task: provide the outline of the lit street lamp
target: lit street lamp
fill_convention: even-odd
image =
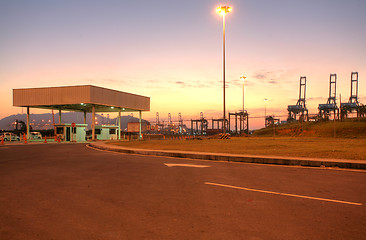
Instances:
[[[226,111],[225,106],[226,108],[225,97],[225,15],[233,10],[232,9],[232,8],[228,6],[221,6],[216,9],[216,11],[217,13],[222,14],[223,18],[223,133],[226,134]]]

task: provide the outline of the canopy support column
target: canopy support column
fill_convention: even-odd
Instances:
[[[121,109],[119,109],[118,120],[118,140],[121,140]]]
[[[92,129],[92,139],[94,142],[95,138],[95,105],[92,105],[92,125],[91,123],[92,127],[91,125]]]
[[[139,140],[143,139],[142,138],[142,112],[140,109],[139,114]]]
[[[30,114],[30,107],[27,107],[27,134],[26,139],[29,140],[30,138],[30,118],[29,120]]]
[[[62,120],[61,115],[61,107],[59,110],[59,123],[60,125]]]

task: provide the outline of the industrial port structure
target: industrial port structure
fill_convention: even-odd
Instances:
[[[299,120],[300,121],[304,121],[308,120],[308,110],[306,107],[306,77],[304,77],[306,76],[300,77],[299,98],[297,102],[296,105],[288,105],[288,117],[286,121],[291,122]]]
[[[357,117],[363,117],[365,114],[365,106],[358,101],[358,72],[352,72],[351,75],[351,84],[349,101],[345,103],[341,103],[340,107],[341,119],[347,118],[348,114],[353,112],[357,112]]]
[[[185,124],[181,113],[178,114],[177,121],[173,121],[171,113],[168,113],[168,117],[166,121],[161,119],[158,111],[156,114],[156,121],[151,123],[150,129],[147,133],[155,134],[172,135],[190,135],[197,136],[214,135],[222,133],[225,121],[227,132],[233,135],[248,134],[249,128],[249,115],[245,109],[245,111],[231,112],[228,113],[229,118],[224,120],[221,118],[213,118],[209,119],[203,116],[203,112],[200,113],[200,117],[196,119],[184,120],[190,124]]]
[[[333,114],[333,118],[335,119],[339,119],[339,109],[337,105],[336,96],[336,91],[337,75],[335,74],[330,74],[329,87],[329,95],[326,103],[324,104],[319,104],[318,108],[319,110],[319,118],[322,119],[329,120],[332,112]]]
[[[340,105],[337,104],[337,74],[330,74],[329,83],[329,93],[327,101],[325,104],[318,104],[318,113],[310,119],[312,120],[321,121],[328,120],[332,118],[335,120],[342,120],[349,117],[351,113],[356,113],[356,118],[365,117],[366,113],[366,106],[358,101],[358,86],[359,76],[358,72],[352,72],[350,81],[351,85],[350,92],[350,96],[348,102],[340,103]],[[307,121],[311,118],[309,118],[308,110],[306,106],[306,77],[300,77],[300,81],[299,98],[296,105],[288,105],[287,109],[288,115],[287,122],[300,121]],[[275,124],[275,120],[273,116],[265,116],[266,122],[266,127],[271,124]]]
[[[307,106],[306,94],[307,86],[307,80],[306,76],[301,76],[299,80],[299,96],[296,104],[287,106],[287,123],[296,122],[315,121],[342,120],[354,114],[358,117],[365,117],[366,113],[366,106],[359,102],[358,95],[358,83],[359,77],[358,72],[351,72],[351,85],[350,96],[348,102],[341,103],[337,103],[337,74],[330,74],[329,81],[329,89],[327,101],[318,105],[318,113],[310,115]],[[156,113],[156,122],[151,124],[151,133],[191,135],[195,136],[220,134],[225,127],[231,135],[249,134],[249,113],[245,110],[241,110],[237,112],[228,112],[228,119],[218,118],[207,118],[201,111],[199,118],[187,120],[185,125],[181,113],[178,114],[178,120],[173,122],[170,113],[168,115],[168,120],[166,121],[159,119],[159,113]],[[278,116],[268,115],[265,114],[265,127],[273,126],[283,123]]]

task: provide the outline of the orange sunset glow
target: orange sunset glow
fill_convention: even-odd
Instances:
[[[264,99],[268,99],[266,104],[267,112],[286,120],[287,105],[296,104],[299,92],[299,76],[307,76],[307,105],[310,113],[317,113],[318,103],[325,103],[328,97],[329,75],[334,72],[338,75],[337,90],[338,101],[349,101],[351,72],[360,72],[359,95],[360,102],[366,103],[366,34],[364,10],[366,3],[362,1],[266,1],[141,1],[128,2],[112,1],[1,1],[0,6],[0,28],[2,35],[0,47],[0,119],[13,114],[21,113],[24,109],[12,106],[12,89],[19,88],[47,87],[71,85],[94,85],[151,97],[151,111],[142,114],[144,119],[154,121],[157,111],[164,120],[170,112],[174,121],[181,112],[184,119],[198,118],[201,111],[208,118],[222,118],[222,16],[216,12],[219,6],[231,6],[233,11],[226,15],[226,111],[242,110],[243,88],[241,76],[245,75],[245,108],[249,113],[251,130],[264,126]],[[32,113],[44,113],[48,110],[32,110]]]

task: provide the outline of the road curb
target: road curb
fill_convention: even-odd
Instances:
[[[239,162],[263,164],[284,165],[316,167],[348,168],[349,169],[361,169],[366,170],[366,161],[355,160],[339,159],[325,159],[303,158],[280,157],[247,155],[214,153],[198,152],[176,151],[156,150],[140,149],[128,148],[112,145],[107,144],[104,142],[94,142],[89,144],[89,146],[99,149],[130,154],[134,154],[147,155],[171,157],[182,158],[187,158],[205,160],[222,161]]]

